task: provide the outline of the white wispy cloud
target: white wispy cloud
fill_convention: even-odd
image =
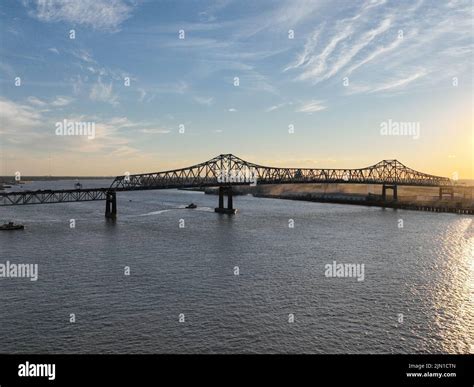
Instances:
[[[383,5],[387,3],[387,0],[369,0],[364,3],[362,7],[363,10],[367,10],[374,7],[379,7],[377,6]]]
[[[239,74],[239,87],[250,91],[259,92],[263,92],[272,94],[280,96],[280,92],[276,86],[274,81],[269,77],[256,70],[253,66],[248,66],[243,72],[242,74]],[[233,78],[230,80],[233,81]]]
[[[42,107],[47,105],[47,102],[40,99],[34,96],[30,96],[27,98],[27,102],[31,105]]]
[[[190,91],[190,84],[183,80],[179,80],[174,82],[166,83],[155,84],[155,85],[148,83],[140,83],[140,85],[136,90],[138,93],[138,102],[143,103],[150,103],[157,95],[164,94],[178,94],[182,95]]]
[[[287,66],[284,70],[285,71],[292,69],[297,68],[307,63],[311,55],[314,51],[318,43],[318,39],[323,27],[317,27],[311,34],[307,40],[304,46],[303,52],[297,56],[296,60],[292,63]]]
[[[19,133],[25,130],[34,130],[38,125],[42,125],[44,123],[42,114],[33,107],[12,101],[4,98],[0,98],[0,122],[1,120],[0,132],[11,135],[24,135],[24,133]]]
[[[337,73],[344,67],[350,63],[353,58],[375,38],[379,35],[383,33],[388,30],[391,24],[391,18],[386,18],[388,19],[383,20],[378,27],[367,32],[363,34],[361,38],[356,43],[351,45],[349,48],[345,48],[344,52],[338,57],[332,65],[330,69],[323,75],[322,80],[327,79],[333,76]],[[305,79],[304,74],[300,78]]]
[[[143,154],[143,150],[140,151],[135,141],[139,139],[138,133],[149,134],[168,134],[170,131],[164,128],[157,126],[156,123],[145,121],[134,121],[125,116],[115,116],[111,117],[91,116],[79,115],[81,116],[71,116],[67,118],[70,121],[90,121],[95,123],[96,134],[94,140],[86,140],[85,138],[75,136],[74,137],[61,139],[65,142],[64,146],[72,152],[85,152],[98,155],[109,154],[116,156],[134,156]]]
[[[65,96],[58,96],[53,99],[48,101],[46,100],[41,99],[34,96],[30,96],[27,98],[27,102],[31,105],[39,107],[47,108],[52,107],[61,107],[66,106],[73,102],[74,100],[73,98]]]
[[[88,50],[84,49],[73,49],[75,50],[71,50],[71,54],[75,57],[85,62],[90,63],[96,63],[96,62],[93,58],[91,53]]]
[[[292,47],[280,39],[280,43],[271,45],[265,44],[266,38],[279,34],[286,28],[296,28],[299,23],[310,20],[321,5],[321,1],[307,0],[282,0],[275,2],[271,2],[260,12],[243,16],[233,19],[218,20],[209,17],[209,13],[204,9],[198,22],[176,22],[164,23],[158,26],[148,27],[134,27],[133,31],[138,34],[154,37],[149,46],[170,50],[176,50],[178,55],[185,55],[193,58],[195,64],[192,75],[194,79],[213,77],[225,77],[230,80],[235,76],[239,76],[241,80],[240,89],[251,91],[280,95],[280,82],[272,77],[260,64],[274,57],[282,55]],[[185,39],[177,39],[177,32],[181,28],[187,33]],[[249,38],[258,34],[262,34],[261,39],[249,41]],[[226,1],[223,5],[224,9],[230,3]],[[238,4],[235,0],[231,4]]]
[[[23,0],[23,4],[27,7],[30,15],[44,22],[65,22],[80,25],[84,25],[92,28],[98,30],[117,31],[121,23],[130,17],[133,11],[133,2],[121,0]]]
[[[60,107],[68,105],[73,101],[73,98],[62,96],[58,96],[51,102],[51,106],[56,107]]]
[[[295,112],[310,113],[321,111],[326,109],[327,108],[324,104],[324,101],[316,100],[312,100],[301,105]]]
[[[141,133],[150,134],[167,134],[171,132],[170,130],[161,128],[145,128],[140,130]]]
[[[217,14],[233,2],[233,0],[215,0],[212,4],[208,6],[203,10],[198,13],[198,15],[201,21],[206,22],[212,22],[216,20],[217,18]]]
[[[352,33],[353,29],[352,25],[348,25],[335,35],[331,39],[324,49],[320,53],[316,55],[313,54],[312,57],[307,60],[305,64],[302,63],[304,70],[302,74],[297,79],[304,80],[314,78],[315,80],[319,80],[319,77],[327,70],[328,66],[328,60],[333,52],[341,41],[342,41],[349,37]],[[299,68],[301,66],[294,66]]]
[[[407,74],[396,77],[392,77],[390,80],[382,82],[376,83],[353,83],[348,86],[347,94],[367,93],[392,92],[399,91],[401,90],[410,84],[424,77],[429,73],[425,68],[420,68],[411,74]]]
[[[74,57],[80,60],[77,64],[85,73],[91,73],[94,75],[102,77],[107,77],[114,80],[123,82],[125,77],[127,77],[131,80],[136,80],[136,78],[125,71],[117,68],[113,68],[109,66],[105,66],[101,64],[95,59],[90,51],[82,48],[80,49],[75,49],[67,51]]]
[[[384,46],[380,46],[374,49],[374,51],[364,58],[355,63],[348,69],[345,72],[346,75],[350,75],[353,71],[375,59],[379,56],[387,53],[397,48],[404,40],[396,37],[393,42],[388,45]]]
[[[284,70],[301,68],[302,72],[298,77],[299,80],[310,80],[316,83],[329,78],[336,74],[339,70],[345,66],[365,47],[377,36],[388,30],[391,23],[390,17],[385,18],[378,27],[364,30],[367,26],[367,15],[370,9],[384,4],[384,1],[369,1],[364,4],[356,11],[354,16],[339,20],[335,20],[331,28],[325,25],[317,27],[308,39],[302,52],[294,63],[287,66]],[[321,33],[325,35],[326,43],[321,45],[318,50],[318,38]]]
[[[403,87],[416,80],[425,76],[428,72],[424,69],[420,69],[420,70],[406,77],[399,79],[392,80],[383,84],[379,85],[372,90],[370,91],[375,92],[376,92],[394,89],[398,88]]]
[[[404,5],[391,3],[384,0],[371,0],[352,8],[344,20],[337,17],[330,18],[309,32],[303,46],[294,59],[283,68],[283,72],[296,75],[295,80],[310,82],[316,84],[336,77],[341,78],[356,73],[357,78],[352,79],[349,93],[364,92],[384,92],[394,90],[400,90],[413,85],[424,85],[441,81],[457,71],[464,71],[469,55],[472,55],[473,47],[465,33],[472,18],[472,10],[467,1],[444,3],[434,7],[422,0]],[[452,55],[459,56],[459,60],[453,63]],[[400,74],[400,69],[404,69],[405,74]],[[426,77],[427,72],[434,76]],[[415,82],[421,79],[425,82]]]
[[[285,102],[275,105],[273,105],[269,107],[266,110],[265,108],[265,112],[271,112],[279,109],[287,105],[287,103]]]
[[[112,83],[103,83],[101,78],[99,77],[97,82],[92,85],[89,95],[89,98],[94,101],[105,102],[114,105],[118,105],[118,97],[113,91],[113,87]]]
[[[87,140],[82,136],[74,136],[63,140],[69,148],[73,148],[70,152],[78,152],[92,154],[101,154],[106,153],[114,155],[128,156],[139,153],[133,142],[128,129],[136,127],[138,123],[132,122],[126,117],[116,117],[106,118],[95,116],[86,116],[82,115],[75,117],[68,117],[68,121],[74,121],[85,122],[91,121],[95,123],[95,138],[92,140]]]
[[[295,28],[299,25],[313,19],[325,1],[309,0],[285,0],[283,1],[273,2],[274,7],[263,13],[245,20],[239,20],[239,29],[235,32],[235,36],[239,39],[247,39],[256,35],[266,32],[272,33],[281,26],[286,26]]]
[[[44,109],[45,106],[50,106],[50,102],[43,101],[34,97],[30,97],[26,100],[30,105],[6,99],[0,97],[0,116],[2,124],[0,132],[5,135],[5,141],[13,147],[18,146],[20,150],[28,147],[29,152],[34,152],[46,148],[73,152],[77,151],[100,152],[106,149],[110,150],[116,147],[128,147],[131,141],[123,130],[138,125],[123,117],[114,117],[106,119],[91,115],[65,115],[60,109],[59,111]],[[84,136],[55,136],[55,123],[65,120],[72,121],[81,121],[94,122],[96,130],[95,140],[89,140]]]

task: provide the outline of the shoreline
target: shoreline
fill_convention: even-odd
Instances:
[[[371,207],[389,208],[396,209],[410,210],[431,212],[444,213],[451,213],[469,215],[474,215],[474,208],[469,208],[457,206],[450,206],[449,203],[434,203],[430,204],[422,203],[411,203],[395,201],[390,201],[372,200],[366,197],[359,197],[349,196],[336,198],[338,197],[324,196],[316,197],[309,195],[278,195],[254,193],[253,196],[257,197],[274,199],[293,200],[324,203],[359,205]]]

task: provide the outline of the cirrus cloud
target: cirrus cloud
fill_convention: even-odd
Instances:
[[[43,22],[64,22],[88,26],[94,29],[99,30],[117,31],[121,23],[130,17],[133,10],[132,4],[123,0],[24,0],[23,4],[28,8],[30,16],[34,17]]]
[[[324,110],[327,108],[323,103],[324,101],[317,100],[313,100],[306,103],[305,103],[296,110],[296,112],[308,113],[312,113]]]

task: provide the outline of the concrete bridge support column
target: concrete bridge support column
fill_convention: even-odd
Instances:
[[[397,185],[395,184],[383,184],[382,191],[382,198],[385,202],[387,199],[386,193],[387,189],[391,189],[393,193],[392,199],[393,201],[397,201],[398,199],[397,189]]]
[[[215,212],[219,213],[230,214],[235,214],[237,210],[233,208],[233,200],[232,187],[226,187],[222,186],[220,187],[219,188],[219,207],[215,208]],[[224,207],[224,195],[227,195],[227,208]]]
[[[454,199],[454,188],[452,187],[440,187],[439,190],[439,199],[441,200],[445,194],[450,195],[451,200]]]
[[[228,202],[227,209],[233,211],[233,197],[232,188],[229,188],[228,193]]]
[[[219,187],[218,191],[219,199],[219,203],[218,208],[220,209],[224,209],[224,187]]]
[[[105,217],[108,218],[114,219],[116,218],[117,210],[116,196],[116,192],[109,192],[107,193],[106,202]]]

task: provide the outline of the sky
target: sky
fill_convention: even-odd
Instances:
[[[97,176],[159,171],[192,165],[229,152],[249,161],[268,166],[328,168],[361,168],[385,159],[397,159],[409,167],[423,172],[461,179],[474,178],[473,107],[473,10],[471,1],[439,0],[344,0],[223,0],[207,1],[177,0],[2,0],[0,7],[0,174]],[[66,135],[56,129],[64,123],[93,127],[93,137],[78,133]]]

